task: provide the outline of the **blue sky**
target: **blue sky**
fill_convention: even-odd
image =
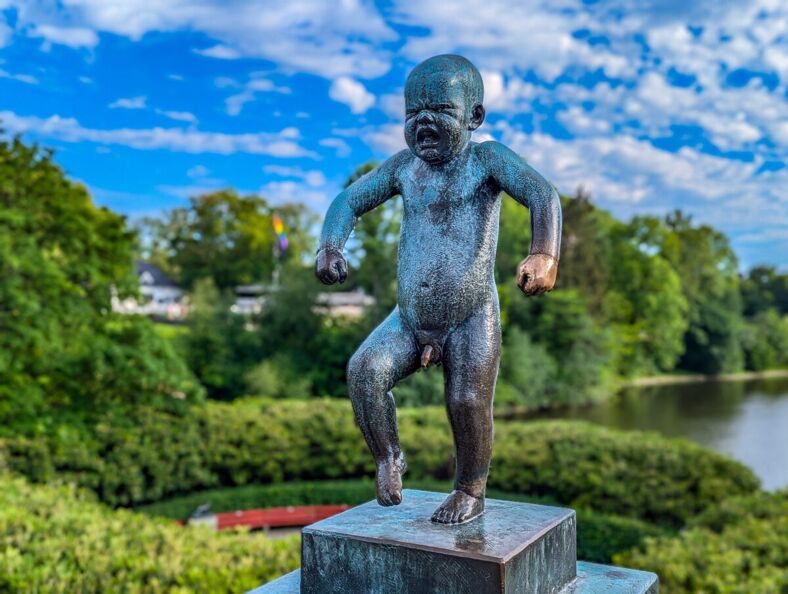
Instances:
[[[461,53],[483,71],[488,119],[476,135],[478,140],[493,138],[511,146],[567,194],[582,185],[598,203],[623,218],[640,213],[661,214],[678,207],[729,234],[744,267],[763,262],[788,269],[788,100],[788,5],[779,0],[704,1],[652,0],[455,1],[267,0],[59,0],[0,0],[0,119],[4,128],[57,149],[57,158],[71,176],[86,183],[97,201],[133,218],[187,203],[188,196],[225,186],[262,194],[274,204],[298,200],[322,214],[354,167],[371,159],[382,160],[402,147],[402,86],[408,70],[422,59],[440,53]]]

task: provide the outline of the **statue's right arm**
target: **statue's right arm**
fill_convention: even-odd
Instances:
[[[337,281],[344,282],[347,272],[347,267],[341,252],[359,217],[400,193],[398,175],[400,169],[408,157],[411,151],[405,150],[390,158],[379,166],[354,182],[336,197],[327,211],[321,234],[317,258],[316,274],[323,283],[330,284]]]

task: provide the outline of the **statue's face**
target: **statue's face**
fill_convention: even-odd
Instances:
[[[471,132],[469,128],[472,106],[466,105],[466,93],[462,79],[449,73],[430,71],[419,71],[410,77],[405,90],[406,113],[405,138],[408,146],[415,155],[431,164],[439,164],[450,160],[462,150],[470,139]]]

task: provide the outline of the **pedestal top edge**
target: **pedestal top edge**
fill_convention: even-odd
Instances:
[[[457,526],[432,523],[430,518],[435,508],[443,502],[446,494],[406,489],[403,493],[403,501],[399,506],[383,507],[372,501],[303,528],[304,535],[354,539],[372,543],[418,549],[500,563],[504,563],[538,540],[545,534],[560,524],[574,519],[575,511],[565,508],[491,499],[486,500],[485,514],[471,521]]]

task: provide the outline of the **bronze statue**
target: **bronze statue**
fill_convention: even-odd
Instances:
[[[377,501],[386,507],[402,501],[402,478],[406,465],[400,446],[392,387],[421,366],[443,362],[446,403],[456,446],[456,477],[454,490],[432,516],[434,522],[453,524],[469,521],[482,513],[493,442],[492,402],[499,365],[500,339],[499,305],[494,277],[494,267],[502,190],[530,209],[532,233],[530,255],[517,267],[517,284],[525,295],[537,295],[552,289],[556,278],[561,232],[561,206],[555,189],[511,150],[496,142],[471,143],[471,133],[484,122],[483,85],[479,72],[465,57],[443,54],[420,63],[408,76],[405,91],[406,111],[405,136],[408,147],[359,179],[335,198],[326,215],[317,256],[316,274],[325,285],[345,281],[348,267],[341,252],[357,218],[396,195],[402,195],[404,208],[399,246],[398,306],[366,339],[348,363],[348,384],[356,419],[376,462]]]

